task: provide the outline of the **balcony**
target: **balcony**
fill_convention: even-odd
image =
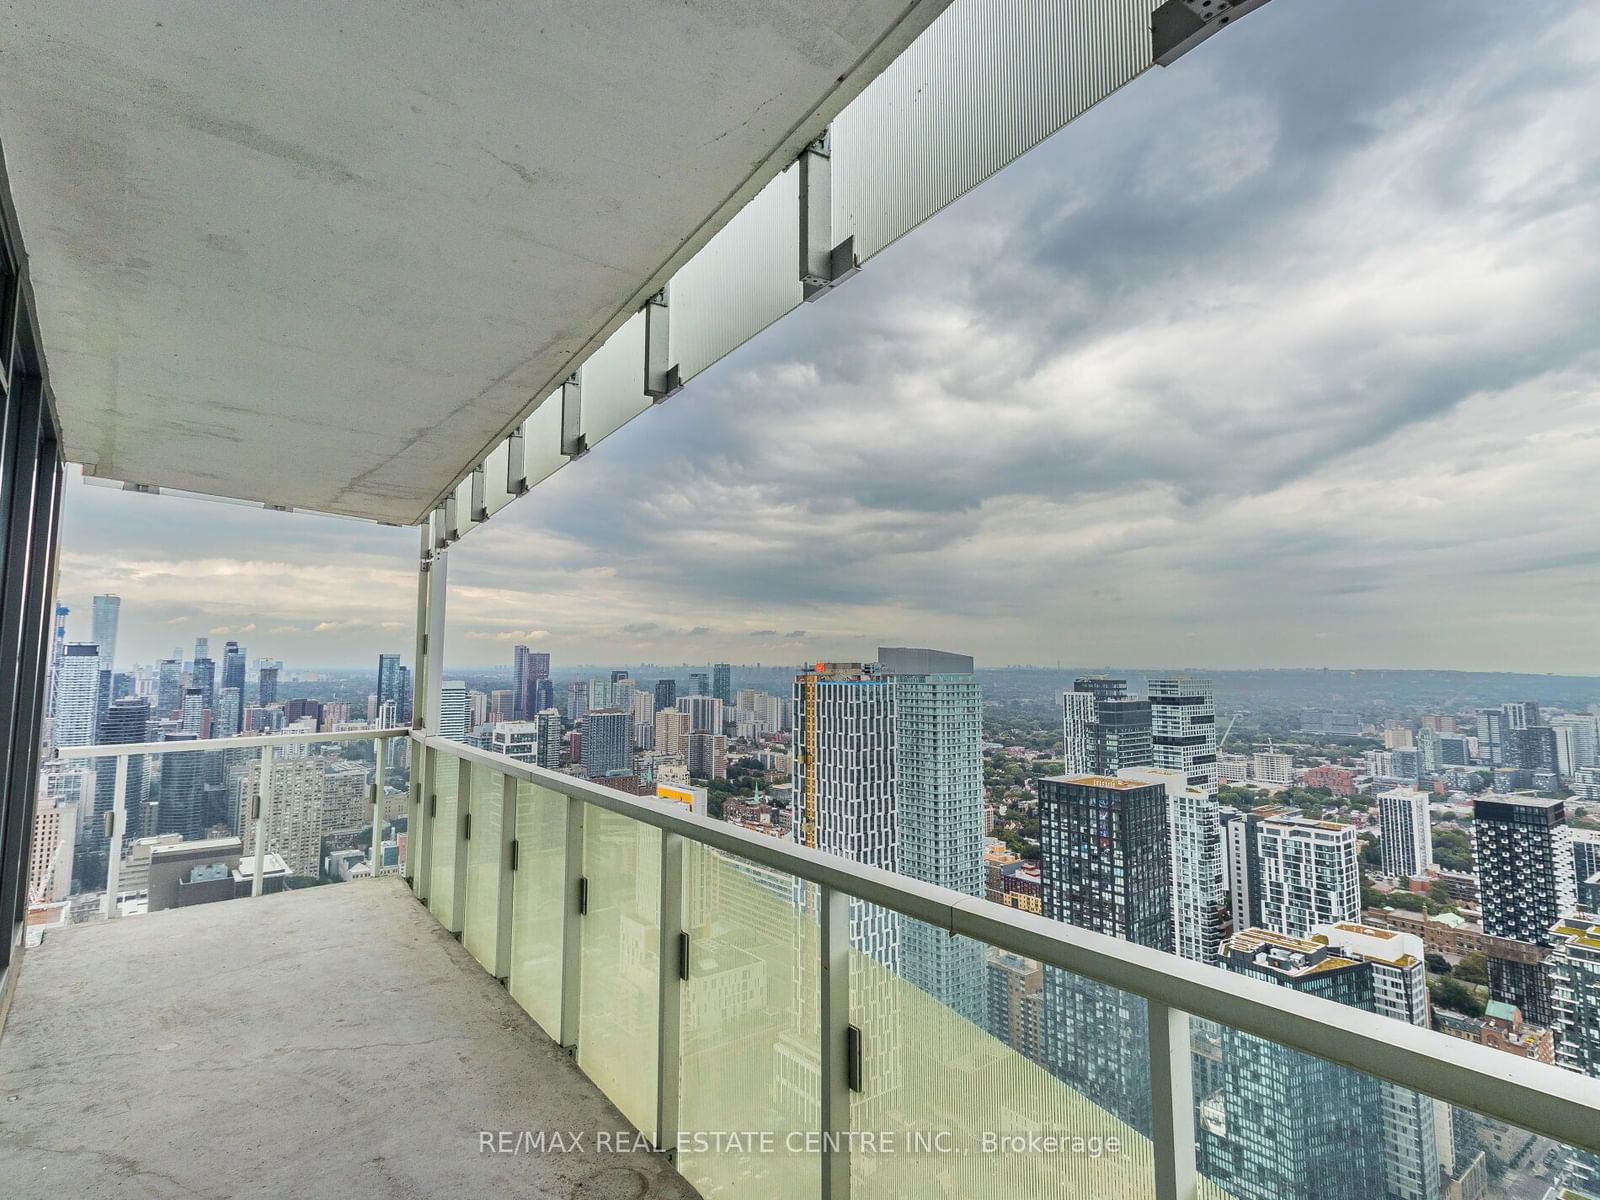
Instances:
[[[1228,1111],[1205,1075],[1215,1063],[1243,1055],[1373,1100],[1436,1132],[1451,1107],[1492,1119],[1480,1128],[1523,1156],[1600,1150],[1600,1082],[1360,1010],[1081,930],[693,814],[675,802],[637,796],[418,733],[403,819],[409,831],[405,875],[247,898],[51,931],[27,959],[0,1054],[12,1104],[0,1146],[40,1197],[210,1188],[231,1172],[271,1195],[305,1190],[332,1174],[440,1195],[519,1184],[553,1195],[761,1196],[802,1198],[975,1196],[1220,1197],[1232,1194],[1202,1170],[1196,1147],[1257,1143],[1269,1163],[1299,1154],[1269,1114]],[[1014,1045],[911,985],[852,944],[850,926],[874,915],[919,922],[1049,968],[1045,986],[1106,1023],[1071,1049],[1073,1085],[1043,1067],[1037,1045]],[[257,738],[262,763],[305,749],[303,736]],[[1374,1131],[1355,1127],[1334,1140],[1335,1163],[1357,1155]],[[150,747],[86,747],[81,755],[125,761]],[[255,818],[271,840],[273,766]],[[584,1134],[582,1152],[554,1147],[556,1135]],[[165,753],[216,753],[226,738]],[[107,1134],[74,1134],[88,1119]]]
[[[27,960],[0,1048],[6,1107],[0,1138],[8,1195],[40,1200],[89,1196],[311,1196],[346,1187],[389,1195],[549,1195],[691,1197],[694,1193],[660,1155],[597,1153],[593,1135],[628,1128],[618,1111],[394,878],[357,885],[315,888],[256,902],[217,903],[51,932]],[[545,1129],[584,1134],[585,1152],[488,1155],[480,1149],[480,1131]]]

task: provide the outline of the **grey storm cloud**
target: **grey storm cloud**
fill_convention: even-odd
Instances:
[[[875,259],[846,287],[797,311],[452,549],[452,631],[542,629],[567,661],[632,660],[695,637],[697,652],[734,659],[751,638],[807,639],[807,652],[860,656],[872,640],[949,646],[991,661],[1437,666],[1600,671],[1582,596],[1600,577],[1591,491],[1600,439],[1600,352],[1591,346],[1600,297],[1600,149],[1584,116],[1600,110],[1600,83],[1583,50],[1600,39],[1600,9],[1542,0],[1511,6],[1279,0],[1167,69],[1151,72]],[[151,588],[209,625],[408,619],[411,533],[302,518],[202,527],[188,509],[157,527],[133,497],[106,529],[69,524],[64,576],[79,591]],[[269,587],[204,565],[252,547]],[[350,586],[352,560],[373,582]],[[1526,611],[1513,630],[1494,616]]]

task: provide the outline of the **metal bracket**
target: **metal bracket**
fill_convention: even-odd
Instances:
[[[578,880],[577,903],[579,915],[587,915],[588,909],[588,879],[584,876],[580,876]]]
[[[436,817],[437,801],[437,796],[430,793],[427,814],[430,819]]]
[[[1226,26],[1265,4],[1269,0],[1167,0],[1151,14],[1152,60],[1156,65],[1168,66]]]
[[[575,372],[563,384],[561,390],[561,441],[560,452],[570,459],[575,459],[587,453],[588,447],[583,425],[581,383],[579,374]]]
[[[506,491],[511,496],[525,495],[529,488],[526,471],[525,446],[525,433],[520,426],[507,437],[507,468]]]
[[[669,309],[667,294],[664,288],[644,306],[645,322],[644,381],[643,392],[658,405],[683,388],[678,364],[670,362]]]
[[[519,841],[513,838],[509,844],[509,870],[514,872],[518,869],[519,853]]]
[[[850,1091],[860,1093],[863,1089],[862,1060],[862,1048],[863,1036],[860,1028],[852,1024],[846,1027],[846,1082]]]
[[[463,814],[462,835],[463,841],[470,841],[471,837],[472,815],[470,811]]]
[[[683,981],[688,981],[690,977],[690,934],[686,931],[681,931],[678,935],[678,978]]]
[[[798,158],[799,218],[799,276],[804,301],[814,301],[855,274],[860,266],[853,249],[853,235],[835,243],[832,221],[830,136],[826,130]]]
[[[470,519],[475,524],[487,521],[489,517],[486,500],[486,465],[480,464],[471,474],[470,507]]]

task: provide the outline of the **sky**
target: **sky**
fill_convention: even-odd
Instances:
[[[1276,0],[1166,69],[1153,70],[879,256],[830,296],[795,313],[480,527],[450,551],[448,656],[452,667],[509,662],[513,643],[532,642],[562,663],[772,663],[867,658],[878,644],[926,645],[973,654],[981,665],[1106,663],[1135,667],[1412,667],[1600,673],[1600,137],[1600,6],[1538,0],[1468,6],[1443,0]],[[74,485],[67,496],[60,597],[75,610],[69,636],[88,638],[89,596],[111,590],[124,597],[119,662],[150,662],[206,633],[295,666],[369,665],[378,651],[411,652],[416,532]]]

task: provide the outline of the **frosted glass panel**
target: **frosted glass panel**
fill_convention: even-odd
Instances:
[[[679,1171],[705,1196],[758,1196],[766,1200],[813,1200],[820,1192],[820,1158],[791,1134],[805,1134],[818,1128],[819,1032],[818,931],[814,888],[791,877],[693,843],[685,846],[684,924],[690,935],[690,977],[682,987]],[[732,1130],[761,1130],[771,1133],[771,1150],[719,1141],[708,1135]]]
[[[524,447],[526,475],[530,488],[554,473],[569,461],[561,453],[561,399],[559,390],[544,401],[524,423]]]
[[[679,365],[681,378],[685,382],[731,352],[802,302],[802,289],[799,280],[798,169],[792,166],[771,182],[674,276],[669,295],[671,306],[671,360]]]
[[[471,835],[468,845],[468,866],[462,943],[485,970],[494,973],[498,929],[500,876],[505,854],[502,848],[502,800],[503,776],[480,764],[471,767],[472,787],[471,809],[472,819]]]
[[[436,798],[435,812],[431,822],[431,877],[428,902],[430,911],[448,930],[456,927],[454,908],[455,848],[458,831],[458,812],[457,801],[459,760],[453,756],[436,750],[432,752],[434,760],[434,794]]]
[[[652,405],[643,391],[644,377],[645,316],[637,312],[586,362],[581,372],[583,428],[590,448]]]
[[[561,963],[564,911],[568,900],[564,895],[566,797],[524,781],[518,783],[517,814],[518,867],[514,881],[512,959],[509,989],[512,996],[553,1039],[560,1036],[561,986]]]
[[[588,805],[584,833],[584,874],[588,881],[588,911],[582,922],[582,975],[577,1064],[639,1130],[653,1134],[656,1119],[657,985],[659,902],[660,831]]]
[[[864,260],[1021,155],[1151,65],[1150,0],[967,0],[948,8],[840,114],[831,127],[834,219],[837,237],[854,232],[856,253]]]
[[[851,1153],[852,1196],[857,1200],[929,1196],[1079,1197],[1085,1200],[1145,1200],[1155,1192],[1151,1144],[1127,1124],[1026,1057],[859,951],[850,951],[850,1019],[862,1032],[862,1091],[850,1096],[850,1125],[860,1138],[876,1131],[896,1131],[896,1142],[876,1147],[858,1140]],[[1117,1087],[1124,1056],[1138,1053],[1139,1044],[1106,1028],[1082,1031],[1071,1042],[1074,1056],[1096,1056]],[[1035,1148],[1001,1139],[1032,1134],[1057,1138],[1053,1148]]]
[[[484,491],[486,512],[491,516],[505,506],[512,498],[506,488],[509,453],[508,442],[503,439],[487,457],[485,461],[485,487]]]

